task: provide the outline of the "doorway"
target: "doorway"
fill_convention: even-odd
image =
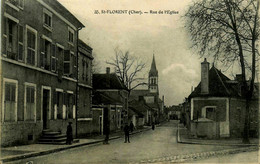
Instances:
[[[99,127],[100,135],[103,135],[103,117],[101,116],[99,116]]]
[[[49,122],[48,115],[50,111],[50,90],[48,89],[43,88],[42,93],[42,103],[43,119],[43,129],[48,129],[49,127]]]

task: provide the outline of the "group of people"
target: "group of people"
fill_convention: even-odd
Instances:
[[[134,129],[134,125],[132,121],[131,121],[129,125],[127,124],[126,123],[124,128],[125,138],[125,143],[128,143],[126,142],[130,143],[130,139],[129,138],[130,132],[132,133]],[[67,137],[66,144],[72,144],[73,140],[72,126],[72,122],[69,122],[69,125],[67,127],[67,133],[66,131]],[[156,129],[155,128],[155,124],[153,122],[152,124],[152,130]]]

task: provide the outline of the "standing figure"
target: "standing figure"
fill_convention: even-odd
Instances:
[[[68,124],[67,129],[66,135],[67,133],[67,139],[66,144],[72,144],[73,138],[72,125],[71,127],[72,122],[69,122],[69,126]]]
[[[153,121],[152,123],[152,130],[156,129],[155,128],[155,125]]]
[[[130,143],[129,136],[129,127],[127,123],[124,128],[125,138],[125,144],[128,140],[128,143]]]
[[[130,130],[132,133],[134,129],[134,125],[132,121],[131,121],[130,126]]]

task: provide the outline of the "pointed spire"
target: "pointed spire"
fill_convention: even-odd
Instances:
[[[153,52],[153,58],[151,66],[149,73],[149,76],[158,76],[158,72],[156,66],[154,54]]]

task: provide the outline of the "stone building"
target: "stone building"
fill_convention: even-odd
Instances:
[[[85,26],[56,0],[2,0],[1,21],[2,37],[1,44],[1,72],[0,77],[1,87],[1,146],[20,144],[26,144],[36,142],[43,130],[58,131],[62,133],[66,133],[66,127],[69,121],[73,123],[73,134],[75,137],[76,119],[76,113],[75,100],[77,76],[77,56],[78,36],[79,30]]]
[[[242,137],[244,127],[245,109],[246,102],[241,96],[241,82],[238,74],[235,80],[231,80],[213,65],[209,70],[209,64],[206,59],[201,64],[201,81],[195,89],[189,96],[190,106],[190,120],[189,124],[190,131],[192,136],[197,137],[215,138],[232,137]],[[254,96],[252,101],[250,105],[250,132],[252,138],[258,135],[258,113],[259,89],[257,84],[256,86]]]
[[[93,74],[93,88],[95,93],[94,94],[92,106],[93,114],[93,124],[92,122],[93,129],[93,133],[98,133],[102,134],[107,123],[107,122],[104,121],[106,120],[110,121],[109,122],[110,131],[117,131],[121,130],[124,125],[127,121],[128,107],[128,96],[129,92],[127,88],[118,77],[115,73],[110,73],[110,68],[108,67],[105,74]],[[107,119],[105,119],[105,117],[110,117]]]
[[[148,89],[135,89],[130,92],[130,100],[134,100],[143,101],[151,108],[154,109],[149,111],[151,113],[147,114],[151,116],[152,117],[145,119],[146,120],[145,124],[150,124],[153,122],[154,122],[158,123],[163,113],[164,102],[159,98],[159,92],[158,77],[159,79],[158,73],[158,69],[157,71],[154,55],[153,58],[151,66],[148,77]]]
[[[81,40],[79,38],[78,45],[78,96],[78,100],[77,104],[78,104],[77,125],[77,135],[80,136],[85,136],[91,133],[92,131],[91,126],[92,128],[92,110],[91,106],[92,102],[92,62],[93,58],[92,53],[92,48],[90,47]]]

